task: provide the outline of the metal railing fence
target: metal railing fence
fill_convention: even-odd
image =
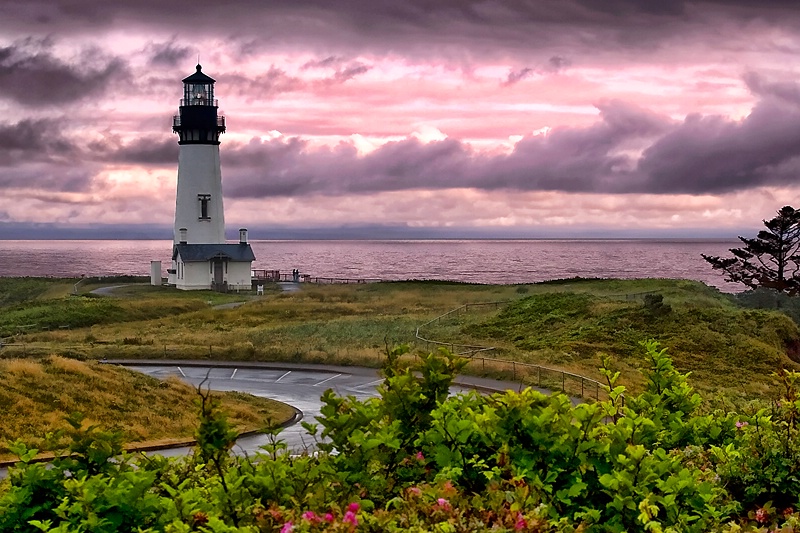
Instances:
[[[426,349],[430,349],[431,345],[446,348],[455,354],[468,359],[467,368],[474,372],[489,376],[506,376],[510,373],[511,381],[548,390],[559,390],[564,393],[584,399],[590,398],[600,401],[601,393],[606,391],[605,385],[596,380],[577,374],[540,365],[492,357],[485,357],[484,354],[498,353],[498,348],[493,346],[480,346],[435,340],[422,335],[420,330],[434,324],[439,324],[446,319],[455,318],[467,313],[472,309],[490,307],[497,309],[502,305],[508,304],[510,300],[465,304],[436,317],[416,328],[415,338],[418,342],[425,343]]]

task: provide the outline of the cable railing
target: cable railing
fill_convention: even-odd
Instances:
[[[416,340],[425,344],[427,349],[433,346],[443,347],[468,360],[467,367],[486,375],[510,375],[512,381],[549,390],[559,390],[564,393],[584,399],[590,398],[599,401],[602,392],[606,392],[605,385],[596,380],[577,374],[536,364],[483,356],[492,352],[498,353],[498,348],[493,346],[482,346],[441,341],[425,337],[419,331],[433,324],[440,324],[444,320],[466,314],[471,309],[482,307],[492,307],[498,309],[510,301],[500,301],[465,304],[432,319],[416,328],[415,336]]]

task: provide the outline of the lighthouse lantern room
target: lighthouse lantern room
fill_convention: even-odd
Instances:
[[[255,258],[246,236],[246,230],[240,230],[239,244],[226,244],[219,148],[221,135],[226,129],[225,118],[218,115],[218,104],[214,94],[215,80],[203,73],[198,63],[195,73],[183,79],[184,88],[178,115],[173,116],[173,130],[179,137],[179,154],[172,262],[168,282],[182,289],[251,290],[251,263]]]

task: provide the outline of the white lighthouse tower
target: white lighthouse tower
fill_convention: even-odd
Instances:
[[[238,244],[226,244],[219,145],[220,135],[225,132],[225,117],[218,115],[218,106],[214,91],[215,80],[203,73],[198,63],[195,73],[183,79],[183,97],[180,103],[179,114],[173,117],[173,131],[179,135],[179,152],[172,267],[169,271],[169,283],[180,289],[247,290],[251,289],[251,263],[255,258],[247,239],[247,229],[239,229],[240,239]]]

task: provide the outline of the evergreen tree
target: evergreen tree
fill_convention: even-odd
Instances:
[[[725,272],[727,281],[741,283],[753,289],[761,287],[771,289],[791,295],[796,295],[800,290],[800,252],[800,212],[789,206],[785,206],[778,211],[778,216],[770,220],[763,221],[767,229],[760,231],[756,237],[751,239],[739,237],[744,246],[730,249],[733,257],[724,258],[702,254],[703,258],[711,264],[713,268]]]

